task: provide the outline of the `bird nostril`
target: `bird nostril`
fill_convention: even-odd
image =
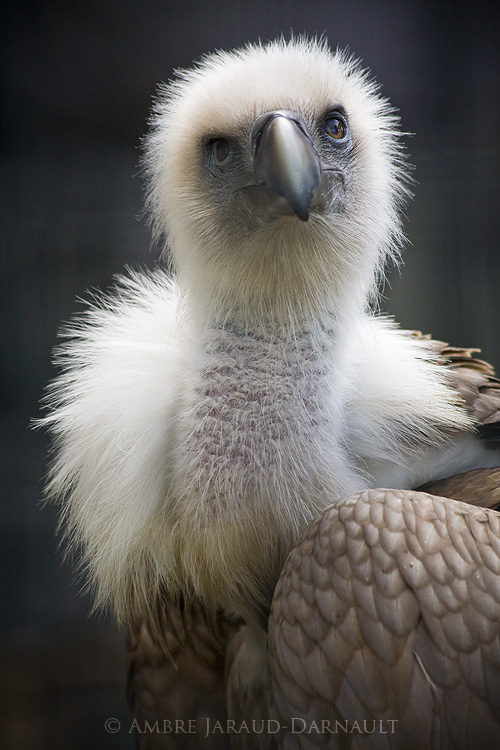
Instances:
[[[254,138],[254,139],[253,151],[254,157],[257,152],[259,148],[262,139],[263,129],[261,128],[256,134]]]
[[[259,148],[262,138],[264,132],[268,124],[272,118],[272,113],[263,113],[257,117],[253,125],[252,130],[251,136],[252,144],[252,152],[254,157],[255,157]]]

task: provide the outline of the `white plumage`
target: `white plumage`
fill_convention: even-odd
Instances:
[[[110,601],[121,620],[145,619],[153,630],[160,610],[185,602],[200,602],[211,617],[222,610],[226,617],[264,621],[285,558],[312,519],[329,504],[359,490],[381,486],[404,489],[473,468],[499,465],[499,456],[475,436],[475,419],[467,410],[432,342],[403,331],[368,310],[387,256],[397,257],[401,236],[399,210],[407,191],[395,114],[357,64],[339,52],[332,54],[324,44],[299,39],[209,56],[194,70],[182,72],[158,99],[146,148],[148,202],[157,235],[165,235],[176,278],[161,270],[120,280],[116,293],[91,307],[60,351],[65,370],[49,391],[51,412],[46,421],[54,433],[57,447],[49,491],[64,498],[63,513],[72,541],[80,546],[99,604]],[[293,206],[296,172],[283,178],[283,159],[293,162],[300,147],[318,172],[297,209]],[[271,140],[273,126],[280,146],[292,144],[292,156],[282,157]],[[265,112],[264,126],[255,122]]]

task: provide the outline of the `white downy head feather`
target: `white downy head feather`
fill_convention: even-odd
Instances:
[[[177,79],[162,90],[152,117],[152,131],[146,142],[146,165],[149,177],[148,205],[156,233],[166,237],[180,283],[188,288],[193,296],[220,311],[239,306],[252,316],[276,314],[278,320],[323,313],[326,309],[349,314],[352,308],[364,308],[387,257],[397,255],[401,234],[398,210],[407,193],[407,180],[399,143],[398,119],[387,101],[378,95],[378,88],[356,61],[342,52],[331,53],[326,44],[299,38],[289,43],[279,41],[263,46],[250,45],[240,50],[207,56],[197,68],[179,72]],[[235,214],[229,218],[217,203],[210,202],[199,153],[200,144],[210,136],[248,134],[257,115],[268,110],[293,109],[311,124],[338,101],[346,108],[353,137],[355,166],[351,172],[345,211],[332,217],[312,216],[306,224],[281,220],[253,227],[252,233]]]

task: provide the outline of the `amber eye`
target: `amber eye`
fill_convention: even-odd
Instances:
[[[222,138],[211,140],[210,145],[211,154],[213,162],[216,166],[220,166],[224,164],[229,157],[232,149],[231,144],[228,139]]]
[[[324,127],[325,133],[331,138],[335,140],[341,140],[345,138],[347,134],[347,127],[346,123],[342,117],[336,113],[328,115],[325,120]]]

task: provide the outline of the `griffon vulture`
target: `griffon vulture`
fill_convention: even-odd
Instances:
[[[500,389],[491,367],[468,350],[455,349],[417,333],[399,330],[393,322],[372,312],[378,282],[388,258],[396,257],[402,240],[400,214],[408,184],[395,113],[359,64],[341,52],[331,53],[324,42],[293,39],[209,56],[160,92],[146,145],[147,202],[156,235],[164,238],[172,269],[129,275],[70,328],[59,356],[64,371],[50,388],[48,424],[56,442],[49,491],[60,498],[70,544],[78,546],[98,604],[109,604],[131,633],[131,699],[136,718],[196,718],[196,734],[137,735],[141,747],[243,747],[462,748],[500,745],[500,516],[492,509],[498,501]],[[221,708],[224,653],[227,708]]]

